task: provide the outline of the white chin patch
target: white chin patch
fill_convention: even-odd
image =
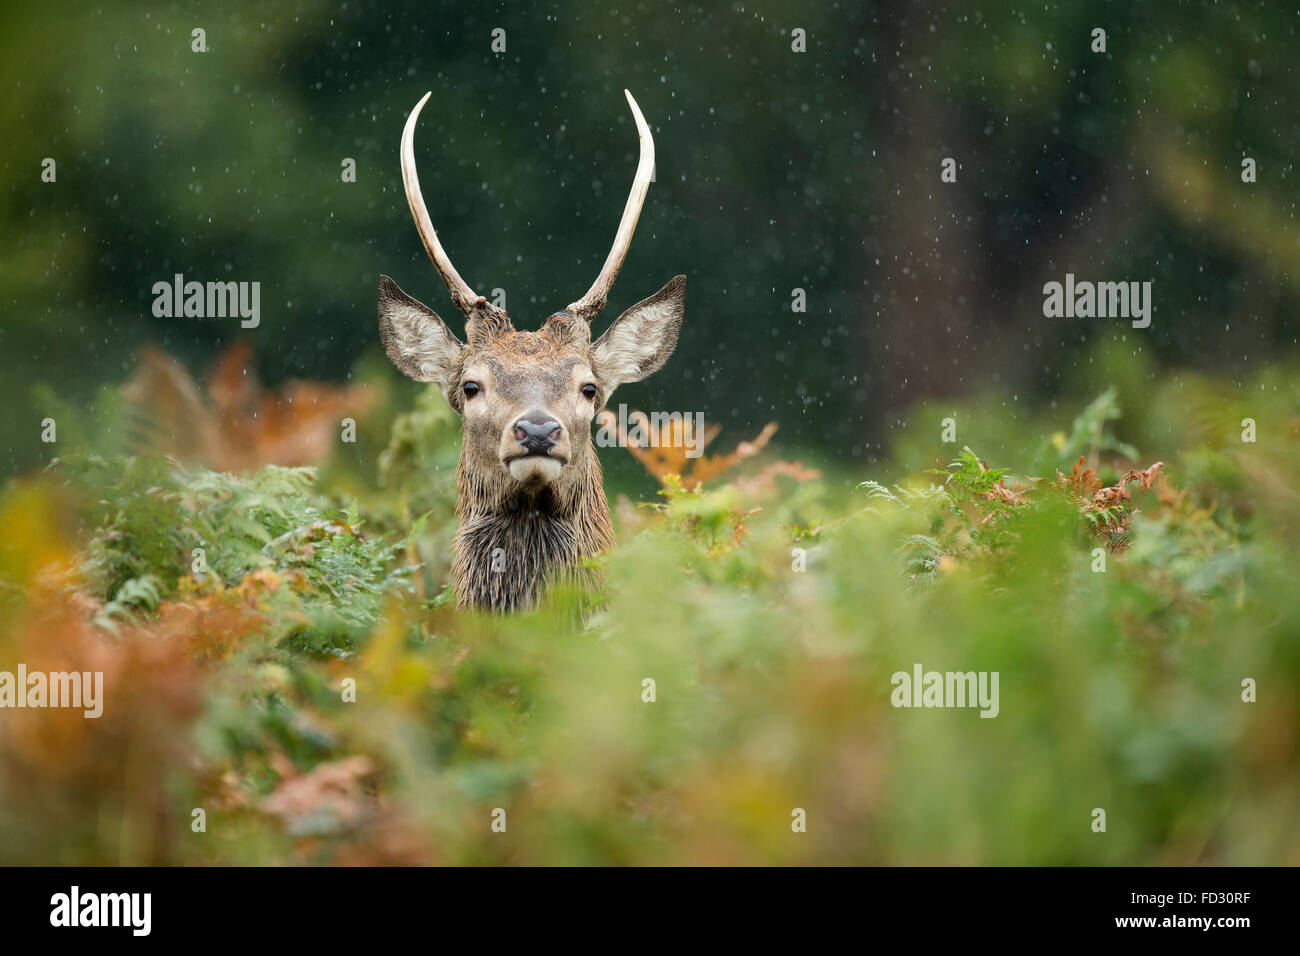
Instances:
[[[548,457],[538,456],[530,456],[514,459],[508,463],[508,469],[512,477],[519,482],[527,483],[531,482],[548,483],[558,478],[562,469],[562,464],[557,460]]]

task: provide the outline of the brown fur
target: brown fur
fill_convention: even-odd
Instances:
[[[463,443],[457,471],[459,530],[455,541],[452,568],[460,606],[506,611],[534,606],[547,582],[572,572],[576,564],[613,547],[614,537],[599,461],[591,440],[590,423],[618,384],[639,380],[664,364],[674,348],[684,306],[684,277],[676,277],[664,289],[625,312],[596,343],[591,343],[589,325],[567,311],[554,314],[539,332],[517,331],[506,321],[480,321],[472,314],[463,346],[432,311],[404,293],[389,278],[381,276],[379,310],[381,337],[393,363],[408,376],[437,384],[463,419]],[[556,476],[546,480],[516,480],[507,463],[519,450],[513,439],[513,423],[526,414],[535,422],[539,413],[561,424],[563,435],[548,457],[562,464]],[[466,380],[480,385],[480,394],[468,400],[463,392]],[[598,387],[594,401],[580,393],[586,383]]]
[[[459,525],[452,568],[460,606],[512,610],[530,607],[536,602],[544,585],[571,570],[581,560],[611,549],[615,542],[598,459],[591,454],[588,466],[571,488],[559,493],[547,486],[534,493],[513,493],[467,471],[463,453],[457,476]]]

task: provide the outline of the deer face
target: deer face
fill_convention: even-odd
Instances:
[[[560,493],[580,482],[596,465],[589,424],[620,383],[639,381],[662,366],[674,350],[683,314],[685,276],[676,277],[657,293],[623,313],[598,340],[591,342],[590,322],[600,311],[625,256],[653,170],[653,140],[635,101],[627,94],[640,134],[642,158],[613,247],[598,278],[584,297],[548,318],[539,332],[516,331],[505,313],[471,291],[450,263],[429,220],[416,177],[413,155],[413,128],[428,93],[408,118],[402,141],[402,170],[408,198],[422,241],[458,308],[466,314],[466,341],[462,343],[435,312],[403,292],[388,276],[379,277],[379,326],[386,352],[399,370],[416,380],[436,384],[463,419],[462,473],[496,500],[548,488]]]
[[[518,484],[533,489],[587,472],[593,457],[590,423],[618,385],[642,379],[663,366],[675,347],[684,307],[684,277],[677,277],[655,295],[630,308],[593,344],[588,325],[568,310],[553,314],[538,333],[474,324],[467,344],[460,343],[435,313],[401,291],[386,275],[380,280],[380,329],[387,353],[398,368],[413,379],[436,384],[463,419],[464,438],[463,455],[466,471],[494,484]]]
[[[531,487],[557,481],[569,464],[582,468],[590,446],[580,438],[588,434],[597,390],[589,356],[550,335],[513,332],[494,347],[468,356],[462,372],[461,402],[468,462],[475,470],[503,469],[510,479]]]

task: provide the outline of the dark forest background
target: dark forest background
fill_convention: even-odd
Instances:
[[[0,225],[0,462],[17,472],[45,460],[34,388],[44,382],[69,402],[92,402],[98,386],[126,379],[143,344],[158,344],[198,372],[241,333],[237,319],[155,319],[151,286],[179,271],[189,279],[261,282],[262,326],[246,333],[262,380],[347,379],[377,346],[376,281],[381,271],[462,327],[421,248],[403,198],[397,150],[403,120],[425,90],[434,90],[415,140],[425,198],[453,262],[480,293],[504,287],[515,324],[530,327],[586,290],[606,254],[635,169],[637,142],[621,89],[635,94],[657,137],[657,177],[602,325],[678,273],[688,274],[688,313],[676,357],[652,380],[621,390],[617,400],[648,408],[700,410],[739,437],[778,419],[784,444],[850,462],[876,460],[917,402],[996,390],[1010,403],[1049,403],[1093,375],[1100,355],[1140,355],[1149,374],[1198,366],[1232,374],[1295,348],[1300,227],[1296,226],[1297,12],[1283,4],[1086,2],[1048,5],[867,3],[572,4],[247,2],[73,5],[9,0],[0,13]],[[1141,332],[1119,319],[1044,319],[1041,286],[1070,272],[1082,279],[1154,281],[1155,319]],[[958,183],[940,183],[940,161],[957,159]],[[1242,157],[1257,160],[1258,183],[1241,183]],[[204,28],[209,53],[191,52],[192,29]],[[57,183],[41,182],[43,158],[57,160]],[[1093,28],[1106,29],[1107,53],[1091,52]],[[807,313],[791,312],[793,288],[806,289]],[[343,158],[356,158],[356,183],[341,181]],[[793,29],[806,30],[807,53],[791,51]],[[491,52],[493,29],[506,30],[506,53]]]

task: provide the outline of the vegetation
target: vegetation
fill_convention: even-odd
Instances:
[[[701,485],[663,474],[646,504],[615,503],[621,546],[603,562],[602,593],[559,592],[539,611],[507,617],[458,614],[444,591],[456,422],[435,394],[385,425],[392,439],[371,482],[339,463],[228,474],[181,461],[84,449],[9,487],[0,503],[0,668],[103,670],[104,715],[11,709],[0,723],[0,861],[8,863],[1300,863],[1300,609],[1292,591],[1300,532],[1294,476],[1300,471],[1299,377],[1271,370],[1249,385],[1258,440],[1243,443],[1234,389],[1190,377],[1155,389],[1122,413],[1117,392],[1105,393],[1058,434],[1049,420],[999,444],[994,468],[966,447],[945,467],[822,475],[773,461],[774,447]],[[1001,700],[996,720],[969,709],[895,709],[890,675],[916,666],[942,671],[998,671]],[[1168,433],[1158,467],[1116,434]],[[791,832],[794,809],[806,811],[807,833]],[[1106,833],[1093,832],[1094,809],[1107,811]],[[977,401],[957,419],[982,421]]]

